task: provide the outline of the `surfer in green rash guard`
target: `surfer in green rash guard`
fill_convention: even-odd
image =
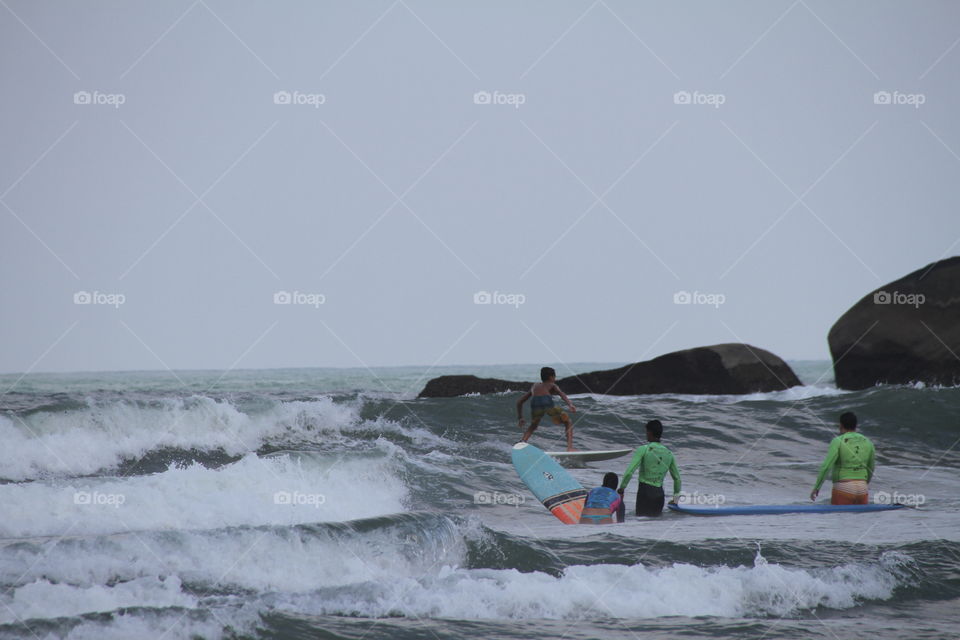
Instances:
[[[857,431],[857,416],[852,412],[846,412],[840,416],[839,424],[840,434],[831,441],[827,455],[819,471],[813,490],[810,495],[811,501],[815,501],[827,473],[832,470],[832,484],[831,504],[840,505],[868,504],[868,485],[874,473],[875,465],[875,449],[871,441]]]
[[[638,472],[638,488],[635,512],[637,516],[660,516],[663,510],[665,497],[662,484],[668,470],[673,480],[673,498],[670,502],[675,504],[681,490],[681,481],[675,459],[671,451],[660,443],[664,426],[659,420],[651,420],[646,425],[646,435],[648,443],[636,449],[629,465],[623,476],[618,490],[622,496],[634,472]]]

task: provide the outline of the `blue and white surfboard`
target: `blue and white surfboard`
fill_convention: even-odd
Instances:
[[[535,446],[520,441],[512,449],[512,462],[521,479],[533,493],[555,517],[567,524],[575,524],[579,522],[587,491],[553,458]]]

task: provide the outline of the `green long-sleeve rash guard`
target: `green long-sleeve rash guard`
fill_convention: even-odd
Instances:
[[[625,473],[620,484],[621,489],[627,487],[634,473],[638,471],[638,481],[653,486],[661,487],[665,476],[668,470],[673,480],[673,494],[678,495],[681,490],[681,480],[674,456],[665,446],[658,442],[650,442],[637,448]]]
[[[869,483],[872,478],[875,467],[875,449],[871,441],[858,432],[848,432],[835,437],[831,442],[825,459],[819,471],[814,489],[819,490],[828,472],[832,469],[832,482],[848,480],[864,480]]]

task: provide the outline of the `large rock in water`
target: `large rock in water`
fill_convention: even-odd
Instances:
[[[881,383],[900,384],[921,381],[929,384],[960,385],[960,256],[933,263],[869,293],[840,317],[829,331],[828,340],[833,360],[837,387],[845,389],[861,389]]]
[[[557,383],[565,393],[597,393],[615,395],[630,395],[672,393],[693,394],[742,394],[782,390],[801,384],[793,371],[782,359],[768,351],[740,343],[726,343],[669,353],[651,360],[632,364],[616,369],[586,373],[562,379]]]
[[[768,351],[740,343],[729,343],[691,349],[670,353],[651,360],[627,365],[621,368],[584,373],[558,380],[558,384],[565,393],[594,393],[616,395],[631,395],[672,393],[695,394],[740,394],[781,390],[801,384],[792,369],[781,359]],[[526,391],[531,384],[490,379],[481,379],[474,376],[441,376],[428,382],[419,397],[448,397],[473,393],[488,393],[502,391]]]

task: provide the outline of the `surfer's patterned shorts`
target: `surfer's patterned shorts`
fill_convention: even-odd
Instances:
[[[555,424],[562,424],[567,418],[567,414],[561,409],[557,407],[531,407],[532,419],[535,421],[542,419],[544,415],[550,416]]]
[[[845,505],[868,504],[868,486],[866,482],[861,480],[847,480],[833,483],[832,487],[831,504],[838,505]]]

